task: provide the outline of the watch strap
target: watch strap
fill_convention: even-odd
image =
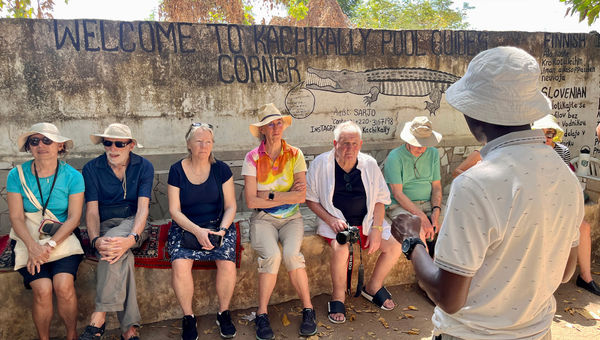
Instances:
[[[134,232],[130,233],[129,232],[128,236],[134,236],[134,237],[136,244],[139,240],[139,235],[136,233],[132,233]]]
[[[414,249],[418,244],[421,244],[425,249],[426,247],[424,243],[420,238],[416,237],[412,237],[404,240],[404,242],[409,242],[409,247],[405,252],[403,248],[403,252],[408,260],[411,260],[411,256]]]

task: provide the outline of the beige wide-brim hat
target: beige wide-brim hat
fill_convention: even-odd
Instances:
[[[288,127],[292,124],[292,117],[288,115],[282,115],[280,111],[277,109],[273,103],[269,103],[262,106],[258,109],[258,114],[259,122],[257,123],[250,124],[249,129],[252,135],[258,138],[260,137],[259,129],[260,127],[268,124],[273,121],[278,119],[282,119],[284,124],[284,129]]]
[[[412,121],[406,122],[400,136],[402,140],[411,145],[418,147],[432,147],[438,144],[442,138],[441,134],[433,130],[431,121],[425,116],[417,116]]]
[[[73,148],[74,144],[70,138],[62,136],[59,130],[54,124],[50,123],[37,123],[32,125],[28,131],[20,135],[17,142],[19,151],[26,152],[25,145],[30,135],[41,134],[55,142],[60,143],[65,143],[64,146],[66,150]]]
[[[564,135],[564,131],[559,125],[555,116],[551,114],[549,114],[540,119],[535,121],[532,126],[532,129],[553,129],[557,132],[553,140],[555,142],[561,142]]]
[[[126,125],[118,123],[113,123],[108,126],[104,131],[104,133],[100,134],[91,134],[90,139],[93,144],[98,144],[102,142],[104,138],[125,139],[129,139],[133,140],[138,148],[143,148],[143,145],[141,144],[132,136],[131,129]]]
[[[446,90],[446,99],[449,104],[467,116],[477,120],[503,126],[516,126],[529,124],[551,113],[551,102],[540,90],[540,68],[536,59],[523,50],[515,47],[504,46],[490,49],[482,52],[473,58],[469,64],[465,75]]]

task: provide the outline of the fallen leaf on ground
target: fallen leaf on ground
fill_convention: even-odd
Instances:
[[[389,328],[389,325],[387,321],[382,317],[381,316],[378,320],[386,329]]]
[[[600,318],[596,313],[586,310],[588,309],[582,308],[574,308],[574,310],[585,318],[589,320],[600,320]]]
[[[412,335],[419,335],[420,333],[420,329],[415,328],[411,328],[411,329],[407,331],[403,331],[403,333],[404,333]]]
[[[356,314],[350,314],[347,319],[351,322],[355,321],[356,319]]]
[[[284,326],[286,327],[290,325],[291,323],[288,318],[287,314],[285,313],[284,313],[281,320],[283,325]]]
[[[415,317],[411,314],[407,313],[402,313],[402,315],[398,316],[398,319],[411,319]]]
[[[248,325],[249,321],[248,323],[248,320],[246,320],[238,319],[238,323],[242,325]]]
[[[317,340],[320,338],[316,335],[315,335],[308,337],[307,340]]]
[[[213,332],[213,330],[211,329],[206,329],[203,331],[205,335],[212,334]]]

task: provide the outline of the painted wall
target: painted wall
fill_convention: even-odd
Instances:
[[[63,133],[74,140],[75,147],[66,159],[78,169],[103,151],[90,143],[89,134],[99,132],[109,123],[122,122],[129,125],[145,148],[138,151],[154,163],[157,172],[150,215],[154,219],[167,218],[166,175],[170,165],[185,155],[184,136],[191,122],[202,121],[215,125],[216,155],[230,164],[234,173],[239,211],[246,210],[242,196],[241,161],[246,152],[259,144],[248,132],[248,124],[256,121],[256,108],[271,101],[281,110],[294,116],[293,125],[285,133],[288,142],[301,148],[309,160],[330,148],[334,125],[351,118],[364,128],[364,149],[382,163],[390,150],[401,144],[399,136],[403,123],[418,115],[427,115],[444,138],[439,146],[444,187],[451,182],[450,172],[478,145],[469,133],[461,115],[445,102],[444,93],[448,86],[464,74],[469,61],[480,51],[503,44],[521,47],[537,58],[542,68],[543,91],[552,99],[555,114],[566,131],[565,142],[575,157],[582,146],[590,147],[594,155],[600,154],[600,147],[593,131],[600,118],[599,84],[600,38],[598,34],[455,31],[402,31],[270,26],[251,26],[145,22],[120,22],[100,20],[38,20],[0,19],[0,197],[0,233],[7,233],[9,228],[5,184],[7,171],[30,156],[17,151],[16,138],[33,123],[47,121],[55,123]]]

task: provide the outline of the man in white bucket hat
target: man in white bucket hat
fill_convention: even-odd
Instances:
[[[393,221],[392,233],[403,245],[404,254],[412,261],[418,280],[437,306],[432,317],[435,339],[551,339],[550,329],[556,306],[553,294],[560,284],[570,279],[575,269],[578,240],[578,228],[583,218],[583,197],[576,176],[562,162],[557,153],[546,146],[543,132],[529,128],[531,123],[551,112],[550,102],[540,91],[539,81],[540,71],[537,61],[523,50],[513,47],[498,47],[480,53],[470,62],[466,74],[446,91],[446,100],[455,108],[463,113],[470,130],[477,140],[485,144],[481,151],[482,160],[480,164],[457,177],[452,184],[442,229],[437,242],[434,261],[428,256],[419,238],[419,218],[403,213]]]
[[[387,207],[386,213],[390,221],[399,214],[408,212],[421,217],[421,241],[433,240],[441,225],[442,219],[442,190],[440,168],[440,159],[438,151],[435,147],[442,139],[442,135],[432,129],[432,124],[426,116],[417,116],[412,121],[406,122],[400,136],[406,144],[392,150],[385,161],[384,176],[392,194],[392,204]],[[433,244],[430,244],[431,250],[433,250]]]
[[[149,225],[147,220],[154,176],[154,168],[148,160],[132,152],[135,146],[142,147],[133,136],[129,127],[123,124],[115,123],[109,125],[102,134],[93,134],[89,136],[93,144],[103,144],[105,153],[87,163],[82,170],[86,188],[85,194],[86,204],[86,221],[92,248],[96,250],[100,260],[97,267],[97,280],[95,310],[91,317],[90,323],[79,339],[96,339],[103,334],[105,328],[106,312],[116,312],[121,325],[122,339],[137,339],[136,328],[140,326],[141,318],[137,303],[134,270],[134,258],[130,249],[139,247],[147,237],[146,229]]]

